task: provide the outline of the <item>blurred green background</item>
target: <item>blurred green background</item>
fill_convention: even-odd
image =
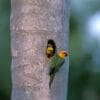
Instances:
[[[68,100],[100,100],[100,0],[71,0],[71,9],[70,28],[70,49],[70,61],[69,78],[68,97]]]
[[[11,83],[10,70],[10,62],[11,58],[10,54],[11,56],[10,51],[10,32],[9,27],[11,26],[9,26],[10,6],[10,0],[0,0],[0,100],[10,100],[11,87]]]
[[[100,0],[71,0],[71,8],[70,27],[70,35],[69,39],[70,47],[70,63],[69,76],[68,95],[68,100],[100,100]],[[0,0],[0,100],[10,100],[11,90],[11,74],[10,69],[11,61],[10,42],[10,27],[9,23],[10,15],[10,0]]]

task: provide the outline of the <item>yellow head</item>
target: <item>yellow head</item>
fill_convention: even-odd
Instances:
[[[68,56],[68,52],[63,50],[64,51],[60,51],[59,56],[63,59],[65,59],[66,56]]]
[[[47,53],[52,53],[54,49],[52,47],[48,47],[47,49]]]

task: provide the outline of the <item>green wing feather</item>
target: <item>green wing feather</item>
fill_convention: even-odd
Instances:
[[[49,87],[51,87],[51,85],[54,79],[56,72],[59,71],[59,70],[64,63],[66,61],[58,56],[60,55],[55,55],[51,62],[50,73],[49,72],[50,78]]]

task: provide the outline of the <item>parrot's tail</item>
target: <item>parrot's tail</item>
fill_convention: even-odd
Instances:
[[[49,88],[51,88],[51,85],[54,79],[54,76],[56,75],[51,75],[50,77]]]

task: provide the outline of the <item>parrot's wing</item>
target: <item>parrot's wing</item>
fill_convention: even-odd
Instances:
[[[49,75],[53,74],[55,71],[56,66],[58,61],[58,55],[55,55],[52,60],[51,63],[50,67],[50,71]]]
[[[66,60],[61,60],[63,61],[59,61],[56,66],[55,69],[54,73],[55,72],[58,72],[60,68],[61,68],[65,61]]]
[[[60,67],[64,64],[65,60],[60,58],[57,54],[56,57],[55,55],[51,62],[50,71],[49,76],[50,74],[50,79],[49,86],[51,89],[51,85],[54,79],[56,72],[59,71]]]
[[[65,60],[60,59],[62,58],[56,57],[58,58],[55,58],[53,63],[51,65],[50,70],[50,74],[49,72],[50,75],[56,73],[64,63]]]
[[[64,61],[60,62],[62,63],[57,63],[57,64],[55,67],[51,67],[49,75],[50,75],[49,89],[50,87],[51,89],[51,85],[54,79],[56,72],[59,71],[60,67],[63,65]]]

